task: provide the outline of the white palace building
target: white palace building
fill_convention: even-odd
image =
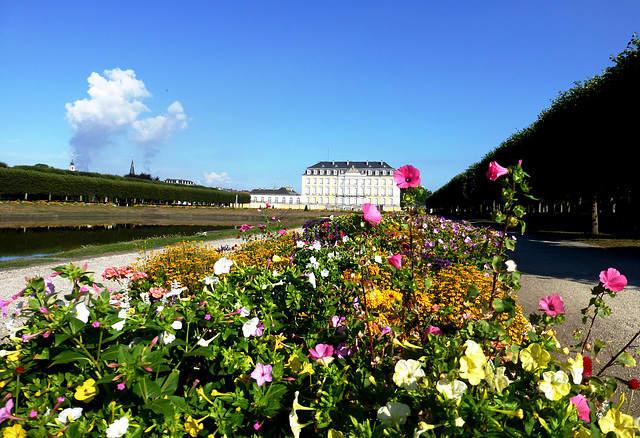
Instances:
[[[394,183],[393,176],[395,169],[383,161],[322,161],[307,168],[302,175],[301,195],[288,188],[270,190],[258,189],[251,191],[251,202],[250,207],[255,208],[265,207],[267,203],[276,208],[308,209],[345,210],[359,210],[364,203],[370,203],[375,205],[381,210],[400,210],[400,190]]]

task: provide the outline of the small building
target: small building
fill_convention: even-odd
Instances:
[[[279,187],[281,188],[267,189],[255,189],[249,192],[250,196],[250,203],[249,208],[266,208],[268,203],[272,207],[280,209],[304,209],[304,205],[301,202],[301,196],[290,187]]]
[[[196,184],[192,181],[183,179],[176,179],[168,178],[164,180],[165,183],[176,184],[190,185],[194,185]]]

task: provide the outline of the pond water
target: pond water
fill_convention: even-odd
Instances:
[[[104,244],[128,241],[166,235],[181,235],[190,236],[200,233],[210,233],[234,227],[224,226],[155,225],[121,224],[103,224],[97,225],[41,227],[0,228],[0,261],[27,257],[40,256],[83,247],[83,246]]]

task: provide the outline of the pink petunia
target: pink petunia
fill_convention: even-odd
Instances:
[[[264,365],[261,363],[257,363],[256,367],[252,373],[251,372],[251,377],[257,381],[258,386],[262,386],[264,383],[272,381],[272,374],[271,376],[272,369],[272,365]]]
[[[600,282],[602,282],[604,288],[608,289],[613,292],[617,292],[622,291],[627,284],[627,280],[625,276],[620,274],[620,272],[614,268],[609,268],[609,269],[600,273],[599,278]]]
[[[563,300],[561,296],[557,294],[553,294],[541,299],[539,303],[540,309],[545,311],[548,316],[554,317],[560,314],[564,314],[564,305]]]
[[[575,405],[578,411],[578,415],[581,420],[586,421],[590,421],[590,410],[587,399],[584,395],[579,394],[569,399],[571,403]]]
[[[499,165],[496,161],[492,161],[489,165],[489,168],[486,174],[487,178],[491,180],[492,181],[494,181],[503,175],[508,174],[509,170]]]
[[[443,333],[439,327],[434,326],[430,326],[428,330],[427,329],[427,334],[431,334],[439,336],[442,336],[443,334]]]
[[[381,222],[382,216],[378,209],[373,204],[369,203],[362,204],[362,208],[364,215],[364,219],[371,223],[378,224]]]
[[[387,259],[391,265],[397,269],[401,268],[402,262],[402,256],[401,254],[397,254],[395,255],[389,256]]]
[[[409,165],[405,165],[395,171],[394,176],[394,180],[399,188],[404,189],[411,187],[415,187],[419,186],[421,182],[420,171],[413,166]]]
[[[326,344],[317,344],[315,348],[310,351],[309,358],[316,360],[322,364],[326,366],[333,361],[334,348],[330,345]]]

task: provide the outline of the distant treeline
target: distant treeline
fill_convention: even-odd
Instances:
[[[637,234],[640,215],[640,179],[638,169],[640,154],[637,133],[640,110],[640,40],[635,33],[625,51],[611,58],[615,65],[605,69],[602,74],[575,84],[569,91],[560,93],[530,126],[514,134],[496,148],[434,193],[427,201],[427,205],[440,215],[461,217],[488,216],[500,194],[500,185],[489,181],[485,175],[491,160],[505,167],[516,164],[521,159],[523,169],[530,174],[531,193],[540,201],[527,203],[529,218],[544,226],[544,221],[556,227],[563,224],[565,228],[580,231],[597,231],[598,219],[600,223],[600,231]]]
[[[188,203],[192,205],[227,205],[235,203],[250,203],[250,196],[244,193],[228,192],[202,186],[190,186],[112,175],[84,172],[78,172],[52,168],[44,165],[4,167],[0,165],[0,199],[9,200],[43,200],[69,202],[109,202],[122,205],[145,204],[167,204]]]

